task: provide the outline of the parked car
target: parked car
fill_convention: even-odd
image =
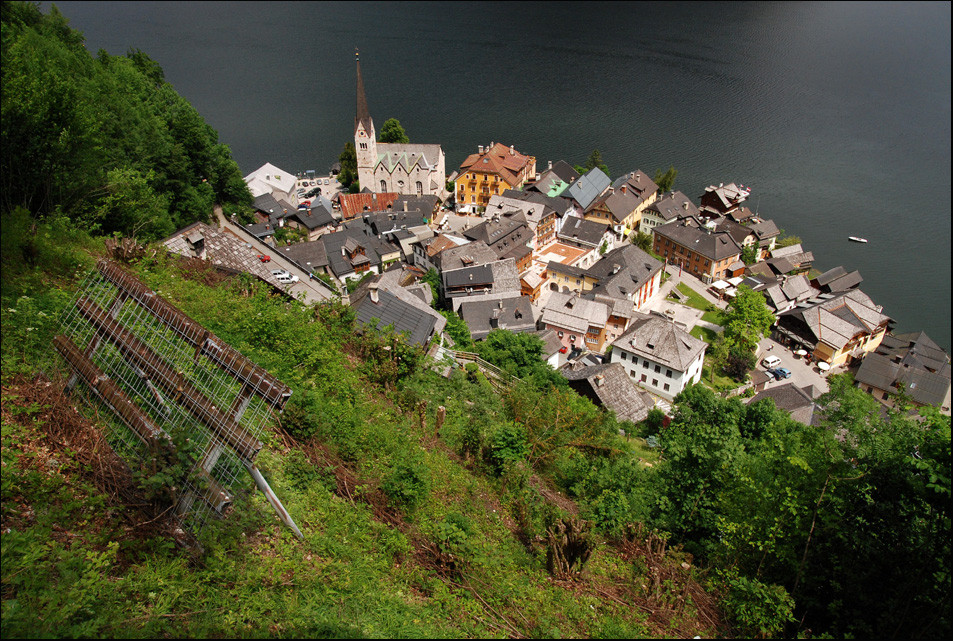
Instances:
[[[298,275],[287,274],[277,277],[277,281],[281,284],[292,284],[300,280]]]
[[[273,276],[277,277],[290,276],[290,273],[283,269],[278,269],[272,271]]]
[[[776,369],[776,377],[779,379],[786,379],[791,377],[792,373],[789,369],[782,367]]]
[[[762,360],[762,364],[769,369],[777,368],[781,363],[780,358],[775,355],[771,355]]]
[[[298,208],[310,208],[311,204],[311,200],[304,200],[300,202],[299,203]]]
[[[268,255],[258,255],[257,257],[261,262],[266,263],[271,261],[271,257]]]
[[[773,378],[775,380],[780,380],[780,376],[777,370],[778,369],[771,368],[766,370],[766,374]]]

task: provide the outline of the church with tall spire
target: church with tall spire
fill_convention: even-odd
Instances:
[[[377,142],[375,126],[367,104],[359,57],[356,53],[357,77],[357,93],[354,138],[357,163],[358,179],[361,189],[377,193],[392,192],[409,195],[436,195],[443,199],[447,197],[446,188],[445,156],[441,146],[436,144],[392,143]]]

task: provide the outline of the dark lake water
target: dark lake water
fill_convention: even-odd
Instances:
[[[138,47],[162,65],[167,78],[218,131],[245,173],[268,161],[289,171],[326,170],[352,135],[355,98],[354,48],[359,46],[369,106],[378,126],[388,117],[398,117],[413,142],[440,143],[446,152],[448,175],[480,144],[499,141],[537,157],[539,166],[558,158],[580,164],[597,147],[614,176],[639,168],[649,173],[674,165],[679,172],[675,186],[696,199],[710,183],[740,182],[752,188],[751,206],[789,232],[800,236],[822,270],[838,265],[862,271],[864,290],[898,322],[898,331],[923,330],[949,350],[951,297],[951,15],[949,3],[698,4],[486,3],[390,4],[356,3],[64,3],[57,4],[73,27],[85,33],[88,49],[120,54]],[[867,237],[867,246],[848,242],[848,235]]]

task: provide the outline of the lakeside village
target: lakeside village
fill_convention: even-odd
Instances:
[[[338,296],[354,308],[359,322],[392,326],[439,360],[473,361],[476,355],[455,351],[440,307],[464,319],[474,341],[484,339],[493,329],[536,333],[544,343],[543,357],[578,391],[624,420],[640,422],[654,406],[668,413],[672,399],[687,386],[702,382],[726,394],[745,394],[752,402],[767,397],[806,425],[816,421],[814,401],[827,390],[826,375],[850,369],[858,385],[889,408],[900,391],[915,406],[933,405],[950,415],[950,356],[922,332],[892,334],[892,319],[862,289],[861,273],[839,266],[821,273],[814,269],[814,255],[792,239],[785,243],[776,224],[745,206],[751,190],[737,183],[710,185],[696,202],[680,191],[662,192],[654,180],[637,168],[613,180],[597,166],[582,174],[562,160],[538,169],[536,158],[499,142],[481,145],[448,177],[440,144],[379,143],[367,103],[358,61],[354,144],[360,193],[343,193],[333,167],[329,176],[296,175],[267,163],[244,178],[254,197],[256,224],[241,225],[218,212],[218,228],[197,222],[166,239],[165,246],[173,252],[255,275],[288,295],[310,304]],[[761,293],[777,320],[758,345],[756,365],[743,384],[712,375],[705,357],[722,328],[723,310],[743,285]],[[440,276],[437,300],[424,276],[432,269]],[[480,365],[489,376],[498,375],[488,363]]]

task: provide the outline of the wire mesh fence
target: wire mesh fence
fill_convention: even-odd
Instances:
[[[276,409],[280,412],[291,393],[289,389],[122,269],[104,260],[86,279],[60,320],[62,333],[54,343],[74,371],[70,385],[82,387],[84,395],[106,405],[118,418],[105,435],[115,450],[135,468],[155,463],[159,451],[171,452],[185,470],[175,482],[176,511],[184,527],[197,536],[213,512],[219,514],[229,505],[245,471],[251,468],[261,446],[260,435]]]

